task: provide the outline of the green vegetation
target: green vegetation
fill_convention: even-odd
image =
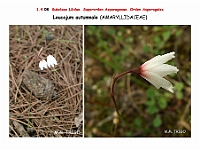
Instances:
[[[191,26],[85,26],[85,83],[85,136],[89,136],[96,137],[101,136],[134,137],[138,136],[143,137],[150,137],[154,136],[159,137],[163,136],[168,137],[172,136],[177,137],[191,137],[190,125],[191,111],[190,113],[191,80],[191,37]],[[134,68],[138,67],[146,61],[157,55],[167,53],[175,50],[176,54],[176,58],[167,63],[178,67],[180,71],[176,74],[171,75],[166,78],[174,85],[174,95],[163,89],[156,89],[155,87],[139,76],[135,75],[125,75],[116,82],[114,94],[121,114],[122,114],[123,120],[116,121],[117,117],[113,115],[115,108],[109,92],[112,76]],[[163,131],[171,129],[185,129],[188,131],[183,134],[167,134]]]

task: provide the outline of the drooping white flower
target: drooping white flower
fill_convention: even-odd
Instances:
[[[47,66],[47,62],[45,60],[41,60],[39,64],[40,69],[43,70],[43,68],[47,68],[45,69],[49,68]]]
[[[173,87],[171,83],[167,80],[163,78],[165,76],[173,73],[177,73],[179,70],[177,67],[166,64],[163,64],[166,62],[170,60],[175,57],[175,52],[171,52],[163,55],[159,55],[153,58],[146,62],[141,66],[140,67],[140,75],[145,79],[155,86],[158,90],[161,87],[173,93]]]
[[[51,55],[50,54],[47,58],[47,64],[49,68],[50,66],[54,67],[54,65],[57,65],[57,62],[55,58]]]

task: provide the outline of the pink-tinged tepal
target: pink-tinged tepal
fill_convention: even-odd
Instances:
[[[158,90],[161,87],[173,93],[173,86],[169,81],[164,78],[163,77],[170,74],[175,73],[177,73],[179,70],[177,67],[166,64],[163,64],[166,62],[170,60],[175,57],[175,52],[171,52],[163,55],[159,55],[153,58],[146,62],[142,65],[140,67],[140,75],[145,79],[155,86]]]

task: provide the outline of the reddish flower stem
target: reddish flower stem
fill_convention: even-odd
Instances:
[[[119,117],[122,119],[120,114],[119,113],[116,101],[114,95],[114,87],[117,80],[126,74],[130,73],[139,74],[140,72],[140,68],[134,68],[136,69],[129,70],[122,73],[115,77],[115,73],[114,76],[113,74],[112,81],[110,89],[110,95],[112,99],[115,106],[116,111]]]

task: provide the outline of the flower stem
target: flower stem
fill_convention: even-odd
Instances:
[[[115,77],[116,74],[113,75],[112,80],[111,86],[110,89],[110,95],[112,99],[115,106],[116,111],[120,119],[124,122],[125,122],[121,116],[118,109],[114,94],[114,87],[117,80],[123,76],[129,73],[133,73],[136,74],[140,73],[140,68],[134,68],[136,69],[129,70],[122,73]]]

